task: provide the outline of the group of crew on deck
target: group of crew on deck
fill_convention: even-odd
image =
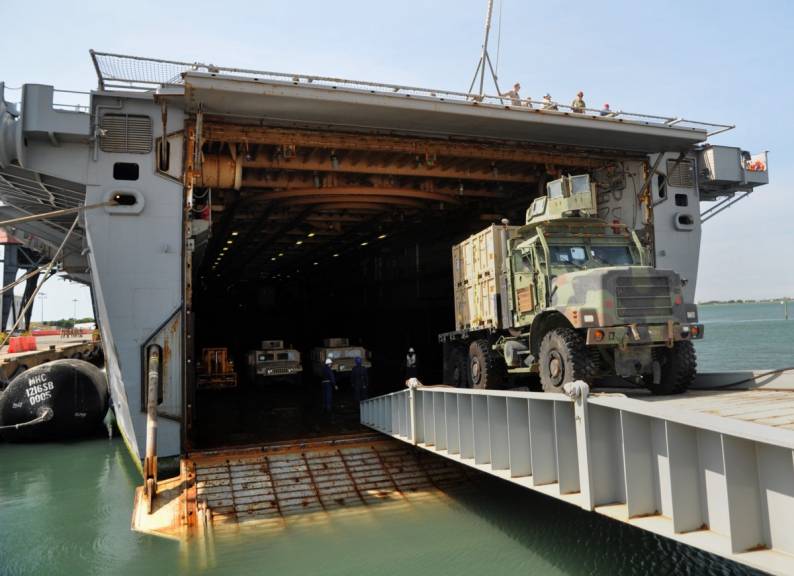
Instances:
[[[333,413],[333,394],[338,388],[336,376],[333,370],[333,362],[329,357],[325,362],[321,376],[322,408],[324,413],[329,414]],[[356,404],[369,397],[369,377],[367,368],[363,364],[361,357],[355,357],[355,364],[350,373],[350,382]],[[406,355],[405,364],[405,377],[407,385],[413,386],[418,384],[418,367],[416,351],[411,347]]]
[[[520,83],[516,82],[511,90],[499,94],[500,97],[509,98],[512,106],[517,107],[534,108],[532,99],[528,97],[524,99],[520,96],[520,91],[521,87]],[[572,112],[582,114],[586,112],[587,108],[584,98],[584,91],[579,91],[571,103],[569,107]],[[546,110],[559,111],[559,104],[553,100],[550,94],[546,93],[539,104],[541,110]],[[618,115],[612,111],[609,104],[605,103],[599,113],[600,116],[606,116],[610,117]]]

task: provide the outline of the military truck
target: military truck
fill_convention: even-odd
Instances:
[[[524,226],[495,225],[453,247],[453,275],[455,286],[456,331],[439,335],[444,348],[445,381],[454,385],[488,389],[502,386],[508,377],[538,373],[543,390],[559,392],[565,383],[581,379],[591,383],[602,377],[616,377],[642,384],[655,394],[681,393],[688,388],[696,373],[696,359],[693,341],[704,336],[695,305],[684,301],[682,288],[686,282],[676,272],[652,267],[648,253],[633,229],[616,222],[611,223],[597,217],[596,187],[588,174],[562,177],[547,184],[546,195],[535,199],[527,211]]]
[[[300,352],[286,347],[283,340],[266,340],[261,342],[260,349],[249,352],[248,357],[248,365],[252,382],[299,382],[302,371],[301,358]]]
[[[362,360],[362,365],[367,368],[371,367],[370,355],[368,351],[360,346],[351,346],[348,338],[329,338],[324,340],[322,346],[312,349],[311,355],[311,359],[313,371],[316,376],[321,377],[326,359],[330,358],[332,361],[332,370],[337,374],[349,374],[355,364],[355,358],[359,356]]]

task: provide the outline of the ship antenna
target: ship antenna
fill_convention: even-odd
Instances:
[[[472,95],[472,90],[479,75],[479,89],[478,94],[480,100],[484,95],[484,85],[486,66],[489,70],[498,94],[501,93],[498,86],[497,75],[492,64],[488,51],[488,43],[491,25],[493,9],[493,0],[488,0],[484,36],[481,55],[470,86],[468,93]]]

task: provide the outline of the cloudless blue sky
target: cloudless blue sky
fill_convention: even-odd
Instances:
[[[713,143],[737,145],[754,152],[769,149],[771,184],[704,225],[697,299],[794,296],[794,225],[794,173],[792,166],[794,115],[794,3],[783,1],[673,0],[657,2],[611,2],[502,0],[498,74],[504,90],[519,79],[523,95],[539,99],[546,91],[565,103],[581,88],[590,107],[608,102],[617,109],[736,124],[736,129],[713,139]],[[315,1],[158,2],[146,0],[129,3],[86,1],[75,3],[2,0],[3,32],[0,36],[0,79],[14,87],[26,82],[48,83],[63,89],[88,90],[97,84],[88,49],[286,72],[296,72],[460,90],[467,90],[480,51],[486,0]],[[74,292],[80,292],[79,314],[90,311],[87,289],[47,286],[46,317],[72,316]],[[500,0],[496,0],[491,56],[496,59]]]

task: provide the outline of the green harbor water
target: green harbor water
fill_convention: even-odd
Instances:
[[[28,445],[0,444],[0,575],[168,575],[172,574],[355,575],[589,574],[596,575],[693,574],[748,574],[744,567],[565,504],[493,478],[483,477],[473,487],[392,507],[371,507],[361,514],[329,517],[326,522],[291,525],[283,530],[250,529],[234,534],[217,533],[210,547],[194,541],[184,544],[131,532],[130,523],[134,487],[140,480],[121,439],[98,438],[77,443]],[[794,366],[794,320],[783,321],[783,306],[775,304],[702,306],[701,319],[706,326],[706,339],[698,345],[700,368],[706,371]]]

